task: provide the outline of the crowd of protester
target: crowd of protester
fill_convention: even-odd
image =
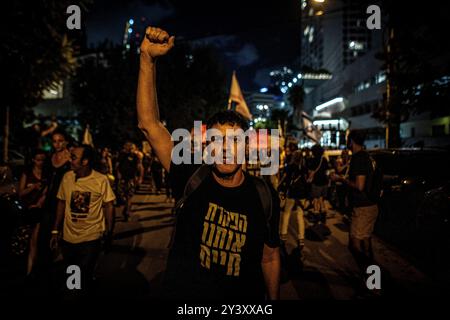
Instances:
[[[65,256],[76,257],[77,249],[67,250],[69,241],[66,241],[65,250],[59,250],[57,245],[49,245],[55,237],[60,237],[58,224],[67,224],[64,219],[56,224],[60,201],[65,199],[62,190],[72,188],[78,183],[76,179],[65,182],[67,186],[61,187],[66,173],[76,171],[75,163],[87,158],[88,168],[104,176],[109,188],[98,192],[107,194],[113,205],[122,207],[119,215],[126,221],[132,216],[131,200],[136,191],[145,181],[151,193],[166,194],[166,201],[174,202],[168,174],[148,143],[144,143],[140,150],[135,143],[126,142],[121,150],[113,151],[106,147],[94,149],[90,146],[75,143],[64,131],[57,128],[48,133],[52,146],[50,153],[37,146],[29,152],[28,164],[18,180],[18,196],[26,211],[25,218],[16,226],[11,238],[11,253],[17,257],[21,257],[23,272],[27,279],[43,278],[52,283],[52,268],[59,255],[65,251]],[[301,254],[305,246],[305,232],[308,228],[322,240],[332,233],[327,225],[327,214],[336,210],[340,212],[350,219],[355,211],[351,188],[344,181],[352,175],[351,162],[351,150],[343,149],[338,156],[330,157],[320,145],[299,149],[297,143],[291,141],[281,153],[280,171],[275,176],[267,179],[277,191],[281,201],[280,212],[279,234],[282,245],[286,245],[289,238],[289,224],[295,221],[295,242]],[[364,220],[351,230],[349,247],[355,255],[357,262],[362,265],[372,258],[370,238],[377,212],[372,209],[370,213],[364,212],[359,215]],[[100,249],[100,243],[108,243],[105,238],[112,238],[105,227],[99,227],[101,232],[96,240],[99,244],[93,249],[84,249],[93,260],[87,262],[88,274],[92,275],[94,263]],[[82,214],[87,201],[80,190],[77,199],[70,199],[71,210]],[[77,244],[77,237],[83,238],[83,230],[71,241]],[[361,205],[367,209],[373,203],[367,202]],[[369,215],[373,218],[368,221],[364,218]],[[291,219],[291,214],[295,214],[295,220]],[[357,136],[359,143],[364,142]]]
[[[121,150],[111,150],[106,147],[95,149],[91,138],[86,131],[81,145],[72,139],[53,122],[44,132],[38,127],[33,128],[34,135],[27,147],[28,166],[20,178],[17,199],[13,199],[17,209],[24,209],[24,214],[12,232],[10,254],[23,258],[22,268],[27,281],[43,281],[51,291],[57,292],[58,284],[55,280],[55,263],[62,255],[65,264],[79,266],[82,270],[82,288],[91,288],[95,266],[101,250],[108,250],[112,242],[115,218],[114,206],[122,207],[121,215],[125,224],[132,215],[132,199],[145,180],[154,194],[166,194],[167,201],[177,200],[174,210],[177,218],[165,274],[163,296],[171,298],[228,299],[236,298],[279,299],[280,252],[289,239],[289,226],[293,212],[297,226],[295,240],[299,253],[306,246],[305,235],[306,224],[322,240],[332,233],[327,225],[327,214],[335,208],[350,217],[349,249],[362,271],[373,262],[371,238],[378,212],[376,188],[372,188],[376,173],[373,161],[364,149],[364,136],[354,130],[348,134],[347,150],[343,150],[337,159],[328,157],[324,148],[317,144],[309,148],[299,149],[297,143],[291,143],[280,153],[281,165],[278,174],[263,179],[252,175],[239,163],[216,163],[212,165],[190,164],[176,164],[172,162],[173,141],[165,126],[160,123],[156,92],[154,59],[168,52],[174,44],[174,39],[161,29],[149,27],[141,49],[141,67],[139,73],[137,104],[139,126],[148,140],[140,150],[134,142],[126,141]],[[248,130],[248,123],[237,111],[225,110],[215,114],[207,122],[207,129],[216,129],[223,133],[230,128]],[[41,140],[50,138],[52,147],[49,153],[42,149]],[[237,151],[224,150],[236,158]],[[240,148],[235,140],[235,149]]]
[[[145,143],[141,152],[134,142],[126,142],[121,150],[113,151],[106,147],[96,149],[89,145],[79,143],[54,123],[42,135],[38,126],[30,127],[37,132],[35,139],[25,146],[25,165],[17,177],[9,177],[14,188],[2,194],[2,209],[10,211],[13,206],[21,213],[11,217],[12,224],[8,226],[8,236],[2,237],[2,257],[4,264],[21,274],[28,285],[43,285],[50,290],[57,291],[58,286],[54,267],[63,255],[67,264],[78,264],[86,267],[88,276],[93,274],[93,268],[100,249],[99,244],[107,244],[111,237],[102,217],[92,220],[92,213],[86,214],[100,181],[108,185],[102,185],[97,192],[115,207],[121,207],[123,219],[127,221],[131,214],[131,198],[144,182],[149,185],[152,193],[162,194],[166,193],[168,201],[173,201],[169,191],[164,190],[167,178],[158,160]],[[73,219],[68,219],[62,210],[59,222],[58,217],[62,200],[66,200]],[[71,232],[65,229],[64,236],[61,229],[73,223],[72,236],[67,239],[63,238]],[[75,221],[84,223],[84,227],[76,231]],[[43,147],[48,139],[52,147],[46,152]],[[85,246],[94,240],[97,246]],[[113,228],[115,215],[109,225]],[[95,227],[85,227],[91,223]],[[82,172],[81,176],[76,175],[78,171]],[[103,208],[105,204],[101,204],[99,208]],[[66,244],[60,246],[58,242]],[[74,217],[74,211],[78,216]]]

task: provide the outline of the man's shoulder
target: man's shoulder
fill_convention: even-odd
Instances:
[[[266,198],[273,202],[274,199],[278,199],[278,193],[270,182],[266,180],[262,177],[256,176],[246,173],[246,179],[249,179],[250,183],[255,190],[255,194],[256,200],[261,201],[266,201]],[[257,186],[264,186],[264,191],[259,187]],[[265,193],[270,193],[271,197],[265,197],[268,195]]]
[[[354,154],[352,160],[357,161],[366,162],[370,160],[370,156],[369,153],[364,150],[362,150]]]
[[[75,178],[75,172],[72,170],[70,170],[66,172],[63,176],[62,180],[63,182],[69,180],[70,180]]]
[[[353,170],[357,170],[358,171],[363,170],[365,171],[369,169],[371,164],[370,160],[370,156],[366,151],[362,150],[352,155],[352,156],[350,164],[350,168]]]
[[[139,160],[142,160],[144,157],[144,155],[141,151],[137,151],[135,154]]]
[[[101,182],[108,182],[108,180],[107,176],[95,170],[92,170],[91,177],[91,179],[94,179]]]
[[[63,187],[66,192],[74,185],[75,178],[75,174],[73,170],[69,170],[71,171],[66,172],[63,176],[60,183],[59,188]]]

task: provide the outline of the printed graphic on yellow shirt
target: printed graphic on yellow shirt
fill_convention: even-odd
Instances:
[[[203,230],[200,248],[200,257],[201,265],[207,269],[211,269],[211,264],[218,264],[225,267],[226,275],[233,276],[239,276],[240,271],[241,255],[242,248],[245,244],[246,240],[247,224],[247,216],[239,213],[228,211],[216,204],[210,202],[203,226]]]
[[[72,216],[72,218],[86,218],[88,213],[89,213],[89,206],[91,197],[91,193],[89,192],[73,191],[71,195],[71,200],[70,205]]]

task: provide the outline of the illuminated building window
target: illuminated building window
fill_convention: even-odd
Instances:
[[[304,36],[307,36],[308,35],[310,30],[310,26],[307,26],[304,31]]]
[[[360,51],[364,49],[364,44],[360,42],[356,41],[350,41],[349,44],[349,49],[351,49],[353,51]]]
[[[386,75],[384,71],[382,71],[378,73],[375,77],[375,83],[378,84],[384,82],[386,79]]]

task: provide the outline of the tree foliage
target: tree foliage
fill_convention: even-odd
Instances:
[[[390,104],[382,107],[375,115],[380,119],[386,121],[391,117],[398,121],[406,121],[412,114],[426,112],[430,112],[432,116],[439,116],[447,113],[450,105],[450,43],[444,39],[444,31],[448,28],[446,16],[450,5],[446,3],[434,4],[433,10],[422,10],[421,6],[410,6],[406,7],[397,3],[386,3],[386,8],[389,13],[386,36],[386,43],[390,48],[389,52],[386,45],[384,52],[378,55],[384,63],[383,69],[388,70],[388,77],[390,81],[392,91]]]
[[[74,100],[81,110],[80,119],[83,124],[89,124],[92,129],[95,145],[105,145],[117,148],[127,140],[139,141],[144,138],[137,128],[136,103],[136,92],[139,67],[139,57],[136,53],[136,48],[131,47],[130,51],[124,53],[123,47],[112,47],[104,44],[98,48],[94,58],[84,58],[73,81],[73,90]],[[157,62],[157,85],[161,120],[165,122],[170,132],[177,128],[192,128],[194,120],[205,120],[219,109],[225,108],[226,103],[225,75],[216,59],[213,49],[206,47],[192,48],[186,44],[177,45],[167,56],[160,58]]]
[[[2,4],[2,12],[7,12],[7,18],[2,18],[5,25],[1,29],[1,38],[0,63],[3,76],[3,88],[8,94],[2,97],[2,106],[10,106],[18,112],[24,108],[34,106],[40,101],[43,91],[65,79],[75,71],[76,63],[74,57],[76,50],[74,40],[80,36],[81,31],[69,31],[66,26],[67,15],[66,10],[73,1],[59,0],[38,0],[34,1],[7,1]],[[85,9],[86,1],[78,1],[78,5]]]
[[[128,140],[136,140],[140,137],[137,128],[135,101],[138,67],[138,56],[129,53],[123,54],[123,48],[119,46],[113,47],[105,42],[93,53],[80,58],[80,64],[72,83],[73,100],[80,110],[79,121],[84,126],[89,123],[91,129],[95,145],[117,147]]]
[[[186,44],[181,45],[176,46],[171,54],[159,61],[157,74],[158,84],[158,97],[160,104],[161,114],[161,118],[167,122],[167,126],[172,130],[176,128],[185,128],[190,129],[193,125],[193,120],[200,120],[205,121],[216,112],[227,107],[227,92],[225,72],[216,57],[218,56],[213,47],[201,47],[191,48]]]

